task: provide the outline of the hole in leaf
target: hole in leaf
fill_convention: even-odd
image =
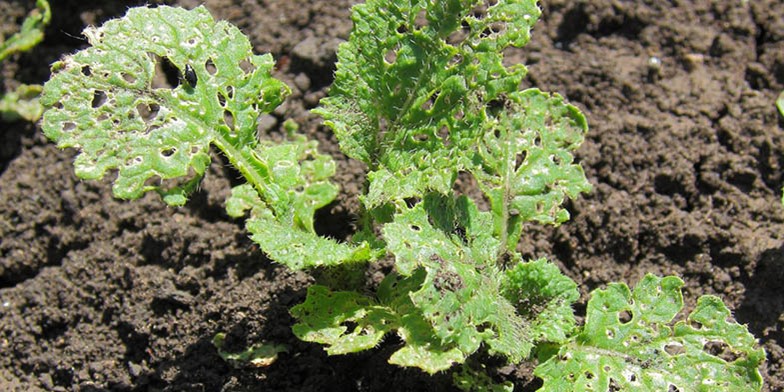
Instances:
[[[703,327],[703,325],[702,324],[698,322],[693,320],[689,320],[689,325],[693,328],[697,330],[701,330]]]
[[[418,12],[414,21],[414,25],[416,30],[420,30],[428,26],[429,22],[427,18],[427,13],[425,9],[420,9]]]
[[[205,63],[205,68],[208,74],[213,75],[217,74],[217,68],[212,59],[210,57]]]
[[[140,164],[143,162],[143,158],[139,156],[132,158],[131,158],[127,160],[126,159],[125,166],[132,166]]]
[[[156,103],[148,104],[141,103],[136,106],[136,110],[140,117],[146,123],[153,121],[157,116],[161,107]]]
[[[586,371],[584,374],[586,378],[587,379],[589,380],[594,378],[594,374],[592,372]]]
[[[421,231],[421,228],[419,226],[415,225],[411,225],[410,227],[413,231],[417,232]]]
[[[81,72],[83,75],[88,77],[92,75],[92,71],[90,67],[87,65],[83,66],[82,65]]]
[[[166,57],[161,57],[148,51],[148,56],[155,62],[154,73],[151,83],[151,88],[175,88],[179,86],[182,72]]]
[[[478,5],[472,9],[471,13],[472,17],[478,20],[484,19],[487,15],[488,4],[480,4]]]
[[[426,142],[430,139],[428,135],[423,133],[419,133],[412,136],[412,137],[415,141],[420,143],[425,142]]]
[[[502,22],[494,22],[490,24],[490,26],[485,30],[489,31],[489,35],[498,35],[502,33],[506,30],[506,23]]]
[[[256,68],[248,59],[245,59],[239,62],[239,66],[243,71],[246,75],[254,72]]]
[[[497,116],[502,109],[504,108],[505,104],[503,100],[501,99],[493,99],[487,103],[487,112],[492,116]]]
[[[719,341],[708,341],[703,347],[703,351],[715,357],[717,357],[727,362],[733,362],[741,356],[732,351],[730,347],[726,343]]]
[[[428,111],[432,109],[435,103],[438,98],[440,92],[436,91],[430,97],[430,98],[421,105],[421,109],[424,111]]]
[[[62,124],[62,128],[64,132],[68,132],[73,130],[76,128],[76,124],[72,122],[65,122],[63,123]]]
[[[226,89],[227,95],[229,100],[234,98],[234,90],[233,86],[227,86]]]
[[[384,59],[385,62],[390,65],[395,63],[397,59],[397,48],[393,48],[386,52]]]
[[[619,312],[618,313],[618,319],[621,323],[622,324],[626,324],[632,321],[632,316],[633,318],[632,312],[631,312],[627,310],[623,310]]]
[[[419,204],[420,199],[415,197],[408,197],[410,198],[405,198],[404,200],[408,208],[413,208],[418,202]]]
[[[516,154],[515,161],[515,170],[517,170],[522,166],[525,161],[527,157],[527,152],[525,151],[519,152],[521,153]]]
[[[169,148],[162,150],[160,153],[161,156],[166,157],[170,157],[175,154],[176,150],[176,148]]]
[[[682,345],[678,344],[669,344],[664,347],[664,351],[668,353],[670,355],[677,355],[685,353],[685,350]]]
[[[227,126],[231,131],[235,131],[235,126],[234,115],[231,111],[227,110],[224,110],[224,121]]]
[[[450,45],[457,46],[461,45],[468,37],[471,31],[470,25],[465,19],[461,23],[461,27],[450,34],[446,39],[446,43]]]
[[[94,93],[93,99],[91,103],[92,108],[98,108],[106,103],[107,99],[107,96],[105,92],[101,90],[95,90]]]
[[[674,384],[670,384],[668,388],[668,392],[680,392],[680,389],[676,386]]]
[[[150,177],[144,182],[146,188],[147,187],[151,187],[160,188],[162,184],[162,179],[159,175],[154,175]]]
[[[608,328],[606,331],[607,338],[614,339],[615,335],[615,333],[613,329]]]
[[[449,131],[449,127],[443,126],[439,128],[438,133],[437,135],[442,142],[444,146],[448,146],[447,147],[451,145],[451,140]]]
[[[615,379],[610,378],[610,381],[608,387],[608,392],[618,392],[622,391],[621,387]]]
[[[226,97],[220,92],[218,92],[217,95],[218,101],[220,106],[225,108],[226,106]]]
[[[134,75],[125,72],[121,73],[122,79],[131,84],[135,83],[137,79],[136,78]]]
[[[456,66],[462,63],[464,57],[460,54],[456,54],[451,58],[447,64],[447,68],[451,68]]]
[[[398,34],[404,34],[408,32],[408,29],[406,25],[405,24],[401,24],[396,30]]]

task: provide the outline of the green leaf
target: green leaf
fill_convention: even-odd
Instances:
[[[395,331],[406,344],[390,356],[389,363],[401,366],[417,367],[431,374],[448,369],[455,363],[465,361],[466,355],[453,345],[442,344],[435,336],[430,325],[412,303],[408,294],[421,286],[425,271],[421,270],[410,277],[403,277],[396,274],[388,275],[380,285],[377,301],[355,292],[333,291],[321,285],[310,286],[305,303],[292,307],[291,314],[300,321],[293,327],[294,335],[305,341],[325,344],[327,353],[331,355],[357,352],[375,347],[388,332]]]
[[[4,42],[0,36],[0,61],[12,54],[29,50],[43,40],[45,26],[51,21],[51,11],[49,3],[45,0],[36,0],[36,7],[27,17],[23,22],[20,31],[10,37]]]
[[[745,326],[737,324],[724,304],[715,296],[704,296],[699,299],[695,309],[686,320],[670,324],[683,305],[681,290],[683,282],[675,277],[659,278],[648,274],[631,293],[627,285],[615,283],[608,285],[607,289],[595,291],[589,301],[584,329],[570,343],[563,346],[558,353],[537,368],[535,374],[544,380],[542,391],[604,391],[608,390],[659,391],[677,390],[683,391],[760,391],[762,381],[758,369],[765,355]]]
[[[533,0],[501,0],[482,12],[476,11],[485,2],[477,0],[414,1],[404,2],[370,0],[353,8],[354,29],[348,41],[339,47],[336,77],[329,96],[316,111],[335,132],[345,153],[370,165],[370,189],[363,201],[370,209],[390,201],[421,195],[429,191],[444,193],[450,190],[458,172],[466,163],[480,137],[485,119],[484,105],[506,93],[516,91],[525,73],[523,65],[504,66],[502,51],[511,46],[521,47],[528,42],[530,29],[541,13]]]
[[[277,359],[280,352],[288,352],[288,347],[282,344],[266,343],[255,344],[247,348],[243,352],[231,353],[223,351],[223,347],[225,339],[225,333],[217,333],[214,337],[212,341],[222,359],[236,365],[242,365],[247,364],[256,367],[264,367],[272,365]]]
[[[356,352],[373,348],[378,344],[385,334],[397,326],[397,316],[388,308],[376,305],[368,298],[356,292],[332,291],[324,286],[314,285],[308,288],[307,298],[305,302],[292,308],[291,315],[299,320],[292,329],[296,337],[304,341],[321,343],[327,345],[326,351],[331,355]]]
[[[475,369],[464,363],[459,370],[453,373],[453,382],[456,387],[465,392],[514,392],[514,385],[509,381],[501,383],[496,383],[486,372],[484,365],[480,365],[481,370]]]
[[[109,21],[99,28],[87,28],[84,33],[92,46],[65,58],[52,66],[53,78],[46,83],[41,101],[48,108],[43,119],[43,131],[61,147],[75,147],[80,151],[75,162],[77,176],[86,179],[99,179],[109,170],[119,170],[113,188],[116,197],[128,199],[137,198],[147,191],[159,191],[169,204],[180,205],[202,177],[210,161],[208,148],[212,144],[219,148],[265,199],[274,200],[276,191],[266,183],[268,177],[256,158],[263,153],[258,145],[257,120],[260,114],[269,112],[281,102],[289,90],[284,84],[270,76],[274,63],[270,55],[253,55],[248,39],[235,27],[226,22],[215,22],[204,7],[190,10],[162,6],[155,8],[133,8],[123,18]],[[180,71],[182,82],[172,88],[154,85],[156,70],[165,60]],[[177,178],[181,182],[164,185],[164,181]]]
[[[252,234],[252,238],[271,259],[295,270],[318,267],[326,267],[375,259],[377,252],[371,249],[367,241],[356,245],[338,242],[329,238],[319,236],[312,229],[312,214],[320,203],[334,198],[334,189],[329,189],[325,186],[314,186],[292,185],[288,190],[291,209],[295,214],[278,213],[277,217],[268,204],[263,202],[253,187],[247,184],[233,188],[231,197],[227,201],[227,211],[230,216],[242,217],[247,211],[251,211],[250,216],[246,221],[246,227]],[[306,211],[309,225],[298,224],[302,219],[296,217]],[[307,168],[309,165],[301,164],[292,166]],[[324,191],[326,195],[320,195],[315,191]],[[309,191],[307,192],[298,191],[299,187]],[[300,207],[308,204],[308,208]],[[273,161],[279,163],[283,161]]]
[[[6,121],[14,121],[20,118],[31,122],[35,122],[39,119],[43,112],[43,108],[39,101],[39,96],[42,90],[42,86],[38,85],[21,85],[13,92],[8,92],[0,97],[0,118]]]
[[[436,337],[443,343],[454,345],[466,356],[476,352],[482,343],[486,343],[491,352],[506,356],[513,362],[521,361],[532,349],[532,341],[521,334],[524,330],[523,321],[516,313],[514,308],[501,294],[501,276],[493,260],[473,259],[474,252],[455,236],[451,236],[430,224],[425,208],[426,203],[421,203],[395,216],[394,222],[384,225],[383,233],[388,245],[388,250],[396,256],[396,269],[403,275],[409,275],[419,268],[426,270],[426,276],[422,287],[409,295],[412,301],[432,327]]]
[[[484,136],[479,145],[478,158],[471,170],[478,180],[479,185],[490,201],[496,237],[506,239],[507,250],[513,251],[518,243],[524,222],[533,221],[557,225],[569,219],[569,213],[561,206],[566,196],[573,198],[591,188],[580,165],[575,163],[571,154],[583,141],[587,127],[585,119],[578,109],[565,103],[559,95],[543,93],[535,88],[511,94],[503,101],[504,109],[496,112],[484,126]]]
[[[503,294],[515,307],[518,313],[526,322],[526,336],[532,341],[538,343],[543,342],[564,343],[571,336],[576,323],[571,305],[579,299],[579,293],[576,283],[562,274],[558,267],[544,259],[516,264],[513,268],[506,271],[502,287]]]

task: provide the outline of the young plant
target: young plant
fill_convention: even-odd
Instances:
[[[29,50],[43,40],[45,26],[51,21],[51,11],[50,6],[46,0],[36,0],[36,7],[23,22],[20,31],[5,40],[0,36],[0,61],[13,54]],[[7,92],[0,96],[0,118],[6,121],[13,121],[20,118],[33,122],[37,121],[43,113],[43,108],[38,99],[43,87],[39,85],[22,85],[12,92]]]
[[[294,134],[279,144],[258,139],[256,120],[284,100],[288,87],[270,76],[272,57],[253,55],[247,38],[226,22],[214,22],[204,7],[189,11],[167,7],[130,9],[126,17],[84,31],[92,46],[53,65],[53,76],[44,89],[44,132],[62,147],[77,147],[76,174],[93,180],[112,170],[117,172],[114,195],[132,200],[149,191],[158,191],[169,205],[182,205],[206,171],[210,145],[222,152],[248,182],[233,189],[226,208],[231,217],[247,216],[246,227],[268,257],[291,268],[316,271],[320,282],[310,287],[305,301],[290,311],[298,321],[292,331],[302,340],[324,344],[329,355],[373,349],[388,335],[396,334],[401,341],[388,362],[434,373],[453,369],[455,383],[464,390],[512,390],[511,382],[499,383],[483,372],[478,353],[494,355],[514,364],[537,356],[541,364],[534,373],[545,381],[542,390],[684,390],[753,391],[762,387],[758,367],[765,355],[746,328],[731,320],[729,311],[717,297],[704,296],[686,320],[672,324],[683,303],[679,278],[646,276],[633,291],[616,282],[590,296],[585,324],[577,325],[571,305],[580,298],[576,284],[546,260],[525,261],[516,250],[525,223],[561,224],[570,216],[561,203],[591,188],[570,153],[581,143],[587,128],[584,116],[560,97],[534,89],[518,90],[527,69],[522,65],[504,66],[503,50],[525,45],[540,13],[534,0],[477,0],[413,1],[370,0],[353,8],[354,31],[340,48],[335,83],[317,111],[335,132],[344,153],[367,164],[368,172],[358,230],[347,243],[323,237],[314,232],[314,212],[335,199],[338,188],[329,181],[336,169],[332,159],[318,152],[314,143]],[[156,65],[163,60],[180,70],[181,82],[172,88],[152,86]],[[394,262],[394,268],[378,285],[364,285],[366,265],[384,258]],[[471,190],[456,186],[458,178],[475,182],[482,196],[475,199]]]

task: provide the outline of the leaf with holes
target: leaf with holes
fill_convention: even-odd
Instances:
[[[114,168],[118,171],[113,190],[117,197],[129,199],[137,198],[147,191],[159,191],[168,204],[181,205],[203,175],[210,161],[208,148],[212,144],[219,148],[239,171],[266,197],[265,174],[257,163],[257,117],[274,109],[289,91],[285,84],[269,76],[274,64],[271,55],[254,55],[248,40],[237,28],[225,22],[215,22],[205,8],[199,7],[191,11],[163,6],[155,8],[133,8],[123,18],[107,22],[102,27],[86,29],[84,33],[92,46],[53,64],[53,77],[46,83],[41,101],[48,108],[43,119],[43,131],[61,147],[76,147],[80,152],[75,162],[77,176],[86,179],[98,179]],[[190,66],[195,84],[183,83],[173,86],[158,85],[156,78],[167,65],[181,76]],[[164,184],[164,180],[180,179],[180,183]]]
[[[371,298],[355,292],[333,291],[324,286],[316,285],[309,288],[307,298],[305,302],[292,308],[291,313],[299,321],[293,328],[294,334],[301,340],[325,344],[328,354],[342,354],[356,352],[372,348],[379,344],[386,333],[395,332],[406,344],[391,355],[389,362],[396,365],[417,367],[431,374],[448,369],[454,364],[465,361],[466,354],[453,344],[442,342],[436,337],[430,324],[412,303],[409,294],[422,286],[426,271],[420,269],[410,276],[406,277],[392,273],[380,283],[376,298]]]
[[[683,282],[675,277],[659,278],[648,274],[631,292],[625,284],[611,283],[606,289],[595,291],[589,301],[584,329],[571,342],[562,346],[559,352],[537,368],[535,374],[544,380],[543,391],[604,391],[609,390],[652,391],[760,391],[761,379],[758,368],[765,356],[764,351],[756,346],[756,341],[746,328],[732,320],[730,312],[718,297],[704,296],[700,298],[695,309],[686,320],[671,324],[672,320],[683,307],[681,289]]]
[[[502,295],[513,304],[519,314],[526,322],[525,334],[527,339],[536,344],[541,343],[552,343],[563,344],[572,334],[576,324],[572,306],[579,298],[579,292],[576,283],[561,273],[557,266],[542,259],[528,262],[519,262],[513,267],[506,271],[502,283]]]
[[[530,29],[541,14],[534,0],[502,0],[490,5],[478,0],[415,1],[405,2],[371,0],[353,8],[354,29],[348,41],[339,47],[336,77],[329,96],[316,111],[335,132],[345,153],[370,165],[370,186],[364,201],[371,209],[387,202],[420,195],[427,190],[449,193],[459,170],[465,166],[482,135],[486,104],[508,93],[516,91],[526,71],[523,65],[504,66],[502,51],[509,47],[520,47],[528,42]]]
[[[426,274],[422,287],[408,294],[413,303],[431,325],[435,335],[442,343],[454,345],[466,357],[476,352],[483,343],[487,344],[491,352],[507,356],[512,363],[519,361],[528,355],[533,345],[533,340],[525,336],[525,322],[517,315],[514,307],[501,294],[501,273],[495,265],[495,259],[477,259],[472,256],[483,254],[473,251],[457,236],[453,236],[430,224],[426,208],[427,200],[396,216],[393,222],[384,226],[383,231],[389,250],[395,255],[397,271],[407,276],[420,269],[424,270]]]
[[[574,198],[583,192],[588,192],[591,188],[580,165],[575,163],[572,153],[583,141],[587,126],[584,116],[574,106],[566,104],[560,96],[547,94],[535,89],[509,94],[502,102],[504,107],[489,112],[489,119],[484,125],[483,137],[478,146],[478,154],[470,170],[476,177],[480,187],[489,200],[493,216],[495,236],[504,240],[507,250],[513,251],[520,239],[523,223],[533,221],[550,224],[558,224],[570,219],[567,210],[561,206],[566,197]]]

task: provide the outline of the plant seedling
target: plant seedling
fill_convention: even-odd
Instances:
[[[24,21],[19,32],[4,40],[0,36],[0,61],[13,54],[29,50],[42,41],[44,36],[44,29],[51,19],[51,9],[47,0],[36,0],[36,7]],[[39,85],[22,85],[12,92],[7,92],[0,96],[0,118],[6,121],[13,121],[21,118],[35,123],[41,116],[44,110],[38,99],[43,87]]]
[[[156,190],[169,205],[183,205],[206,171],[211,146],[221,151],[248,182],[234,188],[226,206],[231,217],[247,216],[246,227],[263,251],[273,260],[296,270],[318,271],[320,280],[308,290],[306,301],[292,308],[294,334],[303,340],[323,344],[330,355],[373,349],[393,333],[401,340],[388,362],[433,373],[452,370],[456,385],[464,390],[510,391],[514,385],[491,378],[478,359],[490,354],[513,364],[538,357],[535,374],[544,381],[541,391],[633,390],[638,391],[759,391],[762,383],[758,368],[765,356],[748,330],[731,319],[730,312],[717,297],[705,296],[683,321],[672,323],[683,304],[680,278],[647,276],[632,290],[620,282],[591,293],[584,325],[578,325],[571,305],[580,298],[576,284],[545,259],[526,261],[516,250],[526,223],[562,224],[570,215],[561,203],[591,189],[581,168],[572,155],[588,131],[584,115],[557,95],[519,87],[527,70],[522,64],[504,65],[505,49],[524,46],[540,12],[534,0],[477,0],[413,1],[370,0],[353,8],[354,28],[348,41],[340,45],[335,83],[317,111],[334,131],[345,154],[366,164],[368,171],[358,230],[346,243],[321,236],[314,231],[314,212],[334,200],[339,189],[330,180],[336,170],[333,160],[319,152],[315,143],[293,134],[282,143],[259,140],[256,118],[275,109],[290,90],[270,75],[273,65],[271,55],[255,56],[246,37],[226,22],[215,22],[202,6],[191,11],[167,7],[131,9],[125,17],[84,31],[92,46],[55,63],[41,101],[48,107],[43,123],[44,132],[61,147],[77,147],[76,174],[84,179],[99,179],[109,170],[118,172],[113,189],[116,197],[132,199]],[[184,82],[173,88],[153,87],[152,81],[158,59],[165,59],[180,71]],[[393,261],[394,269],[377,285],[364,284],[366,266],[383,258]],[[474,198],[456,185],[459,177],[475,182],[482,197]]]

